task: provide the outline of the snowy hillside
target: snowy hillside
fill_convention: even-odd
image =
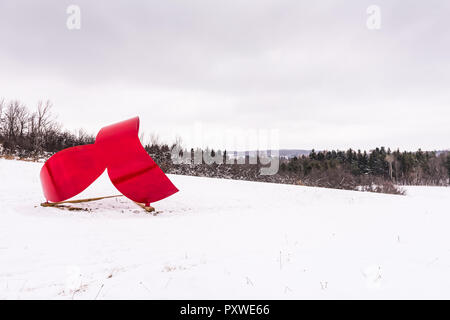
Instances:
[[[38,206],[43,200],[39,179],[39,171],[42,164],[0,159],[0,299],[17,298],[88,299],[139,298],[146,299],[193,298],[256,298],[271,299],[320,298],[450,298],[450,189],[435,187],[407,187],[407,196],[399,196],[284,185],[181,176],[169,176],[181,192],[153,205],[162,213],[156,216],[148,214],[126,198],[116,198],[80,205],[93,210],[72,212]],[[117,194],[109,180],[103,176],[77,198]]]

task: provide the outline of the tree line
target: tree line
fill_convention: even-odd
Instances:
[[[171,157],[171,151],[174,146],[181,146],[181,141],[177,141],[171,146],[160,142],[156,135],[151,135],[150,143],[144,144],[144,148],[160,167],[168,173],[281,183],[296,184],[354,190],[363,190],[392,193],[401,193],[394,185],[449,185],[450,169],[450,152],[424,151],[420,150],[413,152],[377,148],[369,152],[349,149],[345,151],[336,150],[326,151],[311,150],[310,154],[291,158],[280,158],[280,170],[276,175],[264,176],[258,174],[262,164],[256,159],[251,160],[247,154],[244,164],[227,163],[229,156],[226,151],[210,149],[183,150],[183,153],[191,155],[191,161],[180,164],[173,164]],[[71,132],[63,129],[61,124],[57,122],[52,112],[52,103],[48,101],[40,101],[33,112],[16,99],[8,102],[0,98],[0,154],[24,158],[46,158],[59,151],[69,147],[94,143],[95,136],[87,134],[82,130]],[[194,153],[200,153],[224,159],[222,164],[194,163]]]
[[[34,111],[30,111],[24,104],[17,100],[7,102],[3,99],[0,99],[0,136],[1,154],[14,155],[22,158],[33,157],[38,158],[47,154],[51,154],[66,148],[95,142],[95,137],[80,130],[76,133],[65,130],[63,130],[61,124],[57,122],[52,112],[52,103],[49,101],[39,101]]]
[[[346,151],[321,151],[317,152],[314,150],[307,156],[296,157],[283,161],[280,167],[281,171],[286,172],[292,172],[297,174],[301,177],[307,177],[312,174],[318,172],[324,172],[338,170],[347,172],[354,176],[374,176],[389,180],[401,185],[448,185],[450,174],[450,152],[425,151],[419,150],[415,152],[410,152],[397,150],[393,151],[381,147],[373,150],[369,153],[350,149]]]

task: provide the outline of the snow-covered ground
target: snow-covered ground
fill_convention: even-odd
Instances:
[[[126,198],[109,199],[82,205],[93,210],[72,212],[38,206],[43,200],[39,179],[39,171],[42,164],[0,159],[0,298],[102,299],[123,298],[164,299],[170,298],[237,299],[243,298],[280,299],[315,298],[450,298],[450,188],[430,187],[408,187],[406,196],[399,196],[285,185],[181,176],[169,176],[181,192],[153,205],[162,213],[152,217]],[[117,194],[107,177],[103,176],[77,198]]]

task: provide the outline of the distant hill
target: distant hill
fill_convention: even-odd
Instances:
[[[282,157],[291,158],[298,156],[305,155],[309,155],[310,151],[312,150],[296,149],[280,149],[278,154]],[[252,151],[237,151],[239,152],[232,151],[227,154],[232,155],[236,153],[237,157],[243,157],[247,155],[251,155],[256,153],[256,149]],[[271,150],[266,151],[271,154],[275,153],[275,151]]]

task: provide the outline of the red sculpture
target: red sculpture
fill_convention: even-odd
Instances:
[[[60,151],[47,160],[39,173],[44,194],[48,201],[61,202],[78,194],[85,189],[107,169],[110,180],[121,193],[133,201],[145,204],[148,208],[151,203],[167,197],[177,192],[178,190],[159,167],[147,153],[141,144],[138,137],[139,125],[139,118],[135,117],[103,128],[98,133],[94,144],[73,147]]]

